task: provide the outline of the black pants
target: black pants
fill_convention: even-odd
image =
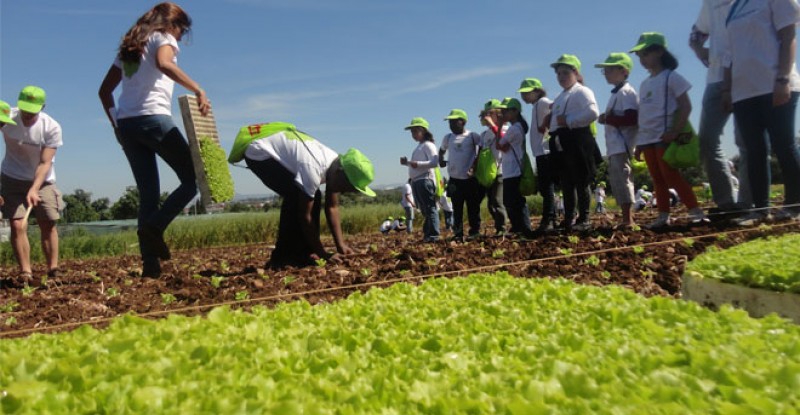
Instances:
[[[513,233],[529,233],[532,231],[530,221],[529,211],[525,197],[523,197],[519,189],[521,176],[517,176],[511,178],[503,177],[503,192],[504,203],[509,220],[511,223],[511,227],[510,231]]]
[[[538,189],[542,197],[542,223],[552,222],[556,219],[555,204],[555,184],[557,179],[557,175],[549,154],[536,156],[537,175],[538,185]]]
[[[310,255],[315,252],[301,231],[302,227],[302,221],[301,217],[302,207],[310,198],[294,180],[295,176],[276,160],[272,159],[257,161],[245,158],[246,166],[269,188],[282,197],[282,201],[277,239],[269,263],[269,267],[280,267],[288,265],[299,266],[312,265]],[[318,189],[315,195],[312,213],[312,224],[318,231],[320,225],[321,193]]]
[[[469,235],[476,235],[480,233],[480,227],[481,219],[480,215],[481,189],[477,179],[473,177],[468,179],[458,179],[452,178],[449,180],[447,193],[451,200],[453,207],[453,224],[454,236],[459,237],[463,236],[463,216],[464,206],[466,203],[469,227]]]
[[[565,211],[565,222],[569,223],[575,218],[577,197],[577,206],[578,222],[588,221],[591,199],[591,191],[589,187],[595,176],[597,166],[602,160],[596,141],[588,126],[583,128],[569,129],[563,128],[556,131],[553,135],[557,135],[563,151],[558,152],[551,138],[551,153],[552,161],[557,168],[563,195]]]

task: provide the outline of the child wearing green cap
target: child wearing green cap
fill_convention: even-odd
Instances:
[[[556,174],[550,158],[550,151],[548,147],[548,122],[551,112],[552,100],[549,99],[541,81],[535,78],[526,78],[521,84],[518,90],[524,102],[532,105],[530,136],[530,144],[532,152],[535,157],[537,172],[537,186],[542,198],[542,218],[536,230],[536,234],[542,234],[553,230],[555,226],[555,186]]]
[[[374,178],[374,166],[361,152],[352,148],[340,155],[310,136],[296,129],[294,125],[278,122],[277,123],[255,124],[241,128],[228,161],[236,162],[243,158],[248,168],[269,188],[282,197],[282,202],[277,239],[267,267],[273,268],[314,265],[319,258],[337,263],[340,259],[339,254],[346,255],[356,252],[345,243],[340,223],[339,194],[345,192],[359,192],[371,197],[376,195],[368,186]],[[320,216],[322,196],[321,185],[325,184],[325,214],[338,254],[328,254],[320,239]],[[244,152],[237,151],[244,146]]]
[[[480,208],[481,196],[480,185],[474,175],[477,160],[477,156],[481,143],[480,135],[465,128],[467,121],[467,113],[460,109],[453,109],[445,119],[449,124],[450,132],[443,139],[439,151],[440,167],[446,165],[448,170],[448,183],[447,192],[451,199],[453,207],[453,222],[454,240],[464,240],[463,221],[464,205],[466,204],[469,227],[469,237],[472,238],[480,234]],[[449,151],[449,160],[445,163],[444,156]]]
[[[400,160],[401,165],[408,166],[409,178],[411,180],[414,199],[423,217],[423,242],[438,242],[440,236],[436,189],[437,185],[434,169],[439,165],[439,159],[433,136],[429,130],[429,123],[423,117],[415,117],[405,129],[410,131],[411,137],[418,143],[413,152],[410,160],[402,156]]]
[[[633,169],[630,160],[634,153],[636,144],[639,99],[635,89],[629,84],[627,80],[633,67],[633,60],[626,53],[611,53],[603,63],[594,66],[602,69],[606,81],[613,87],[605,112],[599,115],[598,122],[605,125],[606,154],[608,161],[608,174],[612,192],[622,211],[622,221],[619,226],[623,229],[632,229],[635,225],[632,208],[634,198]]]
[[[490,118],[495,125],[502,124],[500,135],[504,134],[509,126],[499,121],[501,114],[501,100],[491,99],[485,103],[483,111],[480,112],[480,121],[482,126],[487,127],[481,134],[481,143],[482,149],[489,149],[493,155],[494,161],[497,167],[497,173],[494,181],[489,188],[485,189],[487,198],[487,208],[494,221],[495,235],[500,236],[505,235],[505,224],[507,220],[507,215],[505,207],[503,203],[502,162],[502,152],[497,148],[496,143],[498,139],[486,118]]]
[[[581,61],[574,55],[564,54],[555,62],[551,64],[555,71],[559,85],[563,88],[562,92],[557,96],[553,103],[550,123],[550,147],[560,180],[565,208],[565,217],[561,227],[566,233],[572,230],[585,231],[591,228],[589,213],[591,201],[590,185],[594,179],[598,162],[599,150],[590,125],[598,118],[599,112],[593,91],[583,85],[583,78],[580,72]],[[576,207],[577,198],[577,220],[575,220]]]
[[[1,129],[6,145],[5,153],[0,170],[0,196],[3,200],[2,211],[3,217],[9,219],[11,227],[10,242],[19,265],[23,284],[33,283],[28,234],[28,215],[34,215],[40,230],[42,246],[47,264],[49,277],[55,277],[58,269],[59,240],[56,224],[64,207],[60,192],[56,186],[56,176],[54,166],[55,153],[63,145],[61,125],[44,111],[46,94],[42,88],[35,86],[26,86],[20,92],[16,108],[7,109],[5,104],[0,111],[5,117],[10,118],[11,122],[4,118]]]
[[[692,106],[688,94],[691,84],[674,70],[678,67],[678,61],[667,49],[666,40],[662,34],[654,32],[642,33],[636,46],[630,50],[638,56],[641,64],[651,75],[642,82],[640,89],[640,101],[635,156],[639,161],[643,155],[654,186],[659,217],[647,227],[652,229],[667,227],[671,223],[669,189],[674,187],[689,210],[689,221],[694,224],[708,222],[703,210],[699,206],[691,185],[685,180],[680,171],[672,167],[663,160],[663,155],[668,145],[677,139],[688,121]]]

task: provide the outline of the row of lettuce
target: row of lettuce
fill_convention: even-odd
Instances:
[[[101,332],[88,327],[67,333],[0,340],[0,413],[125,413],[427,414],[450,413],[563,414],[797,413],[800,406],[800,328],[774,316],[757,320],[727,306],[716,313],[689,302],[665,298],[646,298],[618,287],[591,288],[560,279],[522,279],[499,273],[456,279],[434,279],[417,286],[403,284],[355,295],[334,304],[315,306],[300,301],[246,312],[217,308],[204,318],[175,316],[157,322],[125,316]]]

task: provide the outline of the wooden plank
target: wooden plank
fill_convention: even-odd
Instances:
[[[199,137],[208,137],[219,145],[219,135],[216,126],[213,110],[210,110],[207,116],[201,116],[196,97],[192,95],[183,95],[178,97],[178,100],[186,133],[201,199],[201,203],[205,206],[213,204],[210,190],[205,172],[203,161],[200,154],[200,148]]]

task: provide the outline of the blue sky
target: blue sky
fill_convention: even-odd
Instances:
[[[477,115],[485,100],[515,95],[520,81],[527,76],[541,78],[551,99],[560,92],[550,65],[563,53],[576,54],[582,61],[586,85],[593,89],[601,108],[605,108],[611,90],[594,64],[603,61],[610,51],[629,51],[643,31],[658,31],[666,34],[670,48],[680,61],[679,70],[694,86],[690,92],[694,108],[690,119],[697,125],[706,72],[687,45],[688,34],[700,8],[701,0],[582,0],[545,2],[525,0],[466,1],[300,0],[189,0],[178,3],[193,17],[193,32],[188,43],[182,42],[178,64],[203,86],[212,101],[222,146],[228,151],[240,126],[271,121],[289,121],[340,153],[355,146],[374,161],[377,187],[405,182],[407,169],[399,164],[400,156],[409,156],[415,144],[403,128],[415,115],[429,119],[438,144],[449,129],[443,119],[452,108],[464,108],[471,116],[466,128],[481,131]],[[43,87],[49,93],[46,111],[62,124],[65,145],[58,151],[56,161],[57,183],[65,194],[80,188],[115,201],[134,180],[103,112],[96,92],[115,54],[119,40],[140,15],[158,2],[134,0],[5,0],[0,3],[0,97],[15,106],[18,91],[28,83]],[[267,194],[267,190],[249,170],[231,167],[238,194]],[[171,190],[177,182],[173,173],[161,163],[162,191]],[[736,154],[730,123],[725,132],[724,149],[728,158]],[[637,88],[647,74],[637,63],[629,81]],[[173,103],[174,115],[182,127],[177,102]],[[174,98],[188,92],[176,84]]]

